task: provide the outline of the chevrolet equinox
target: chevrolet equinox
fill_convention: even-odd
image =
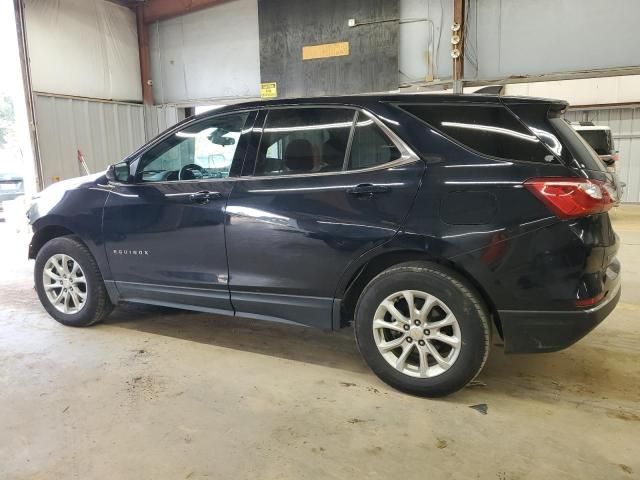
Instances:
[[[590,331],[614,309],[620,296],[620,265],[616,257],[619,243],[607,211],[618,202],[616,182],[595,153],[562,117],[568,104],[555,100],[477,95],[369,95],[365,96],[289,99],[233,105],[187,119],[162,134],[103,173],[52,184],[35,198],[28,214],[34,232],[28,256],[35,260],[35,286],[44,308],[56,320],[69,326],[87,326],[103,320],[119,302],[135,302],[332,329],[353,325],[358,348],[371,369],[385,382],[402,391],[425,396],[443,396],[463,387],[480,373],[489,353],[492,332],[502,337],[506,353],[550,352],[568,347]]]

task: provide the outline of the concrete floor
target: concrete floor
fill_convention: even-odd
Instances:
[[[480,381],[484,383],[442,400],[419,399],[392,390],[372,375],[358,355],[350,330],[334,334],[305,329],[164,309],[123,306],[103,324],[89,329],[65,328],[47,317],[32,288],[32,262],[25,262],[25,240],[0,223],[0,390],[0,479],[173,479],[434,478],[531,479],[640,478],[640,207],[624,206],[614,213],[616,228],[621,237],[624,284],[622,301],[610,318],[582,341],[566,351],[547,355],[506,356],[495,346]],[[468,406],[487,403],[486,416]]]

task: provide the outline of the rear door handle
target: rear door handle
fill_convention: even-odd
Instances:
[[[222,198],[222,194],[218,192],[200,191],[189,195],[190,202],[201,204],[206,204],[213,200]]]
[[[383,185],[365,184],[361,184],[347,190],[348,194],[359,196],[366,196],[370,197],[376,194],[387,193],[391,191],[390,187]]]

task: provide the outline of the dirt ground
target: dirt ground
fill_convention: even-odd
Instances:
[[[378,380],[361,361],[350,330],[336,333],[157,308],[128,305],[117,309],[107,322],[89,329],[65,328],[46,316],[32,287],[32,262],[25,261],[27,240],[0,222],[0,396],[0,479],[261,479],[460,479],[615,479],[640,478],[640,206],[623,206],[614,213],[615,227],[622,240],[623,286],[622,300],[612,315],[581,342],[563,352],[541,355],[506,356],[495,346],[478,384],[442,400],[428,400],[397,393]],[[487,404],[486,415],[469,406]]]

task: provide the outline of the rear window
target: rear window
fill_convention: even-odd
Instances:
[[[577,130],[579,135],[595,150],[598,155],[610,155],[613,149],[611,145],[610,132],[609,130]]]
[[[553,155],[544,145],[539,138],[530,131],[502,106],[470,105],[436,105],[408,104],[400,107],[441,132],[467,147],[482,154],[503,159],[548,163],[556,159]]]

